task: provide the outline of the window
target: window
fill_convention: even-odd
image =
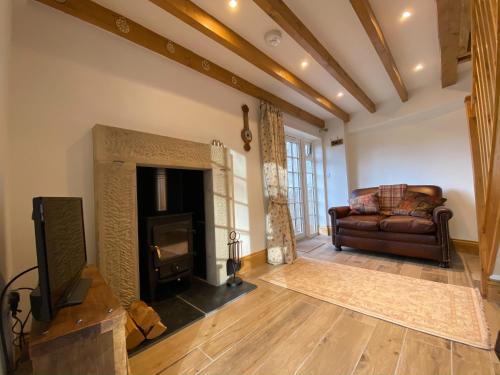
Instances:
[[[316,181],[314,151],[314,147],[313,142],[292,137],[286,137],[288,183],[288,201],[291,215],[296,237],[311,236],[317,235],[319,230],[318,217],[318,210],[316,186]]]

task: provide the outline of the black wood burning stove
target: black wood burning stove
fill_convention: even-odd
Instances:
[[[148,217],[144,218],[140,226],[142,229],[139,234],[139,238],[141,246],[139,253],[141,286],[141,299],[151,302],[156,300],[157,289],[160,284],[191,277],[193,268],[193,221],[191,213],[184,213],[180,214],[176,214]]]

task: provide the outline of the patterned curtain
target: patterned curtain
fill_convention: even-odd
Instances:
[[[267,204],[266,227],[267,251],[268,263],[275,264],[292,263],[297,257],[294,231],[288,205],[287,192],[288,188],[287,179],[287,160],[283,119],[283,114],[279,109],[268,103],[261,101],[260,110],[260,135],[265,189]]]

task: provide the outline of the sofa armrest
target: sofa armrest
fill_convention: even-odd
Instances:
[[[452,244],[449,233],[448,221],[453,217],[453,212],[448,208],[444,206],[439,206],[434,209],[433,214],[433,220],[437,227],[437,235],[438,243],[440,244],[442,253],[441,256],[440,266],[445,267],[449,267],[450,261],[450,255],[452,247]]]
[[[351,210],[349,206],[341,206],[339,207],[333,207],[328,210],[329,213],[332,218],[332,225],[336,225],[334,220],[348,216]]]
[[[444,206],[437,206],[433,211],[433,221],[438,225],[444,221],[446,221],[450,220],[453,216],[453,212],[448,208]]]
[[[350,207],[348,206],[341,206],[339,207],[333,207],[328,210],[329,216],[330,214],[331,219],[332,233],[331,231],[333,245],[335,245],[336,249],[339,250],[341,249],[341,245],[336,235],[338,230],[337,225],[337,219],[339,219],[348,216],[351,211]]]

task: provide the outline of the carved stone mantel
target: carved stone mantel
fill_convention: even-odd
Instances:
[[[225,263],[228,257],[227,242],[228,234],[234,227],[232,191],[232,173],[230,153],[226,148],[213,146],[206,144],[102,125],[96,125],[93,130],[95,207],[98,266],[103,277],[124,306],[128,307],[130,303],[139,298],[138,232],[136,171],[137,165],[170,168],[198,169],[204,171],[206,226],[207,282],[218,286],[226,281]]]

